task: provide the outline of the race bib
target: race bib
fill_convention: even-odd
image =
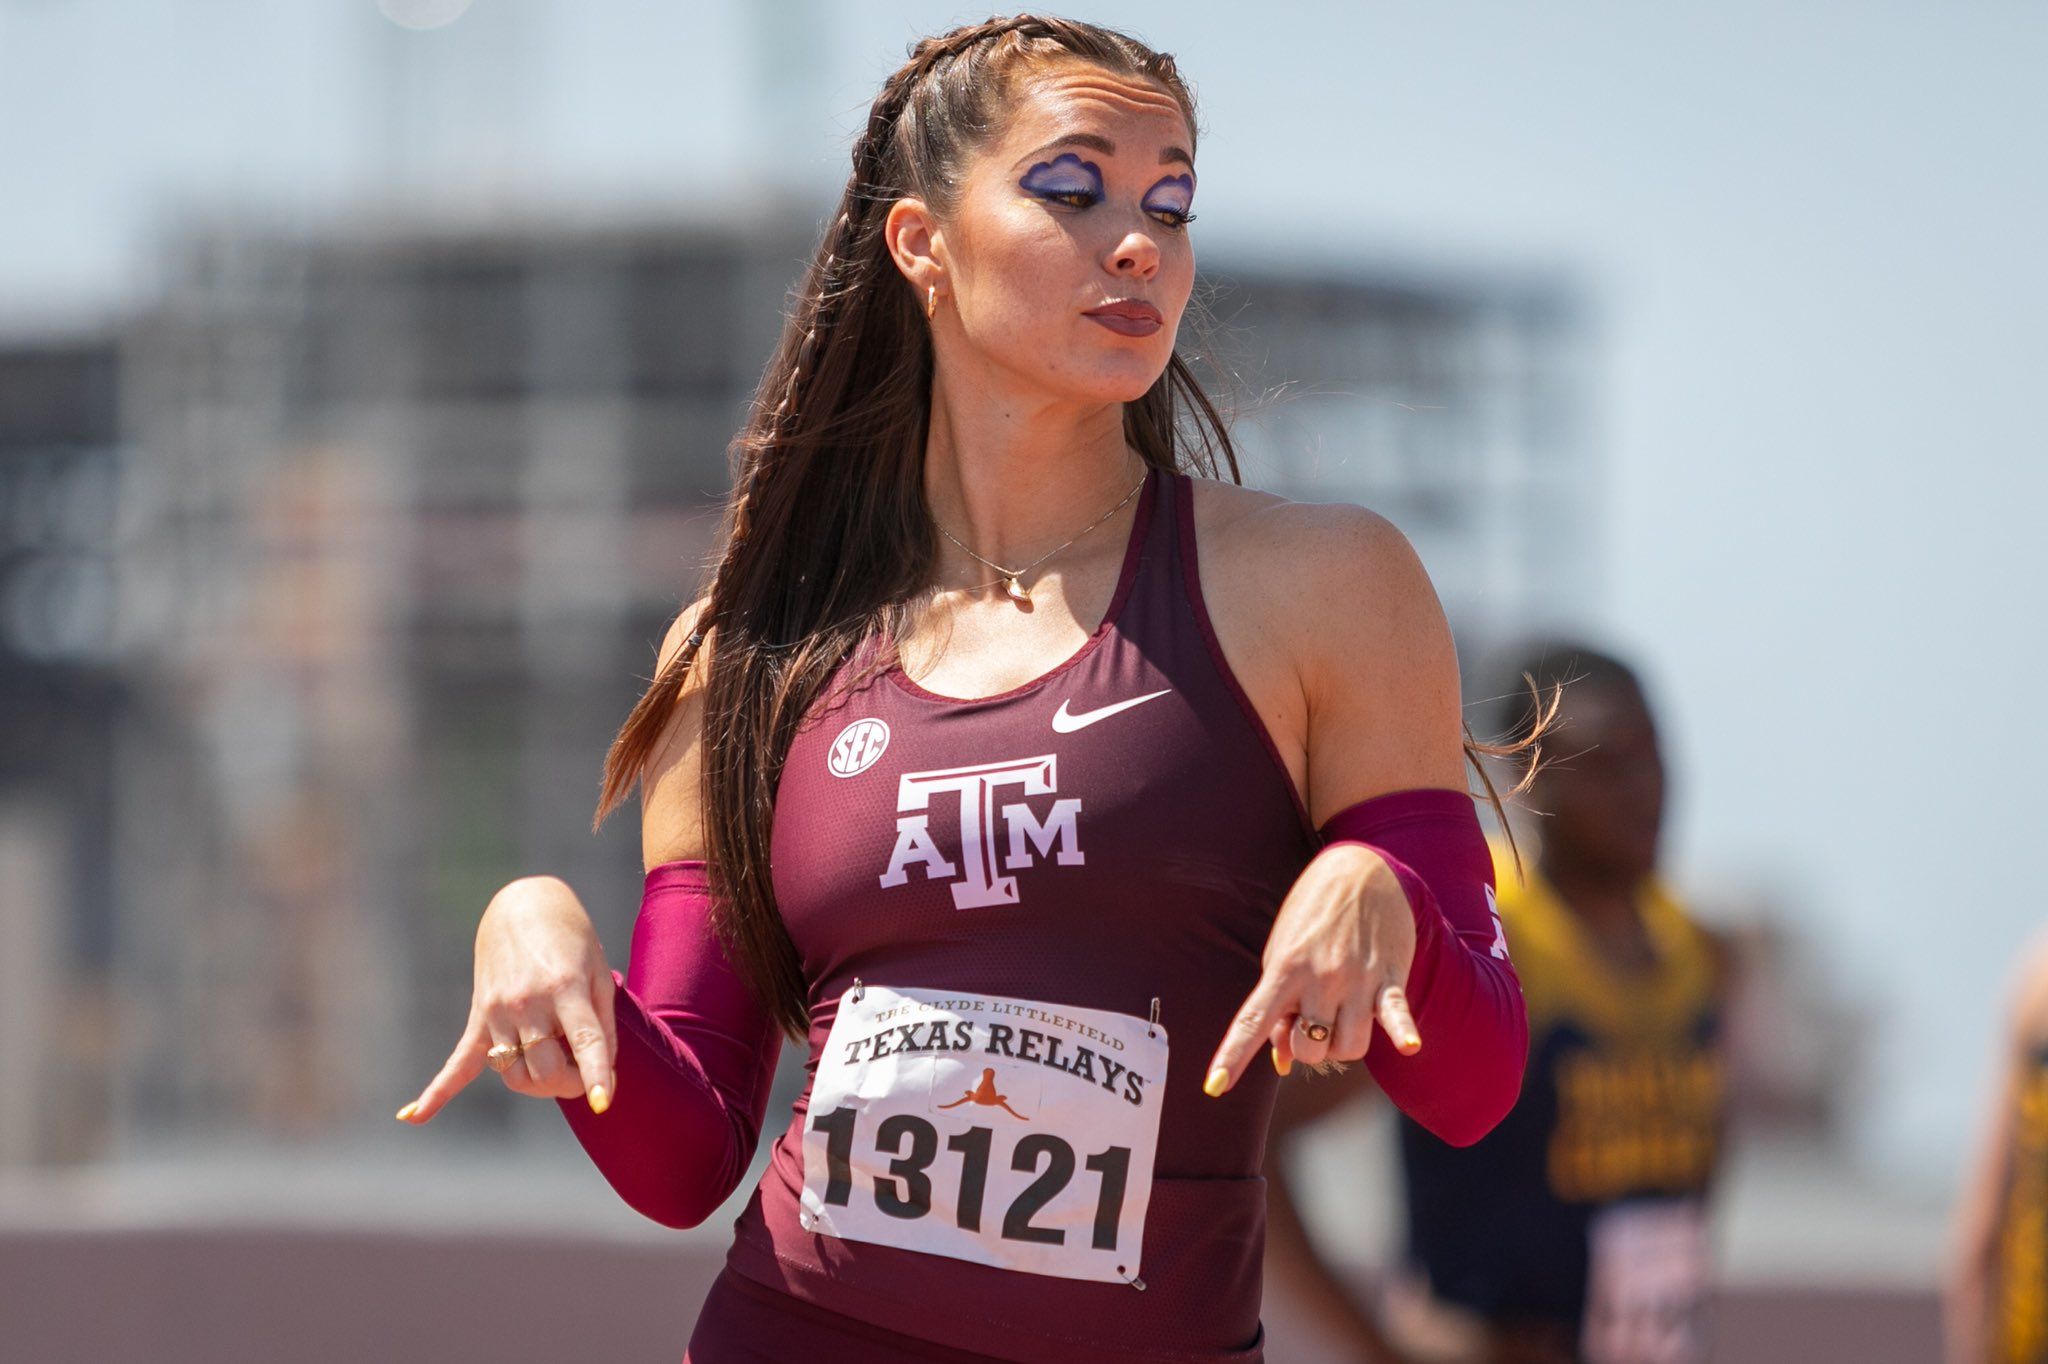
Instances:
[[[1624,1202],[1595,1213],[1589,1228],[1590,1273],[1583,1349],[1589,1364],[1697,1364],[1707,1356],[1705,1317],[1710,1270],[1704,1208],[1695,1200]]]
[[[844,994],[814,1077],[803,1144],[802,1226],[814,1232],[1057,1277],[1127,1282],[1135,1280],[1152,1180],[1168,1054],[1167,1034],[1157,1023],[1119,1013],[970,992],[864,986]]]

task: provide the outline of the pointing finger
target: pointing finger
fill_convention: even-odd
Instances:
[[[1279,1006],[1280,986],[1271,976],[1261,979],[1234,1018],[1225,1038],[1213,1058],[1204,1083],[1204,1092],[1213,1097],[1220,1096],[1233,1087],[1247,1062],[1265,1038],[1270,1028],[1284,1014]]]
[[[442,1106],[485,1069],[484,1053],[487,1049],[487,1036],[480,1018],[472,1018],[457,1046],[440,1071],[416,1100],[400,1109],[396,1115],[399,1120],[419,1125],[431,1120]]]

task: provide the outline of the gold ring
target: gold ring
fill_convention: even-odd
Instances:
[[[486,1064],[496,1072],[502,1073],[522,1057],[525,1050],[540,1043],[561,1036],[558,1034],[550,1034],[512,1044],[497,1044],[490,1048],[485,1055]]]

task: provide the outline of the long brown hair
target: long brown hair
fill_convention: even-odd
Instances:
[[[705,637],[716,632],[704,689],[701,793],[709,874],[722,936],[741,974],[783,1029],[800,1040],[808,1028],[808,993],[797,952],[774,903],[768,864],[774,793],[797,726],[859,643],[876,634],[887,643],[873,666],[888,666],[936,567],[936,535],[922,490],[934,353],[920,301],[889,255],[882,228],[895,199],[917,196],[943,221],[956,211],[970,158],[997,140],[1019,77],[1053,62],[1078,61],[1160,87],[1180,103],[1192,138],[1198,128],[1193,100],[1172,59],[1115,30],[1071,20],[1022,13],[919,40],[873,102],[838,209],[823,235],[730,455],[733,477],[722,529],[723,548],[691,632],[631,711],[606,756],[595,828],[638,782],[661,740]],[[1149,465],[1217,478],[1219,452],[1233,482],[1243,482],[1227,425],[1177,352],[1150,391],[1124,406],[1124,437]],[[1192,303],[1186,315],[1200,336],[1208,319]]]

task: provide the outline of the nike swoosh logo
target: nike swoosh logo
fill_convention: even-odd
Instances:
[[[1169,688],[1078,713],[1069,713],[1070,700],[1063,700],[1051,721],[1053,730],[1058,733],[1069,733],[1083,728],[1115,714],[1169,693],[1173,689]]]

